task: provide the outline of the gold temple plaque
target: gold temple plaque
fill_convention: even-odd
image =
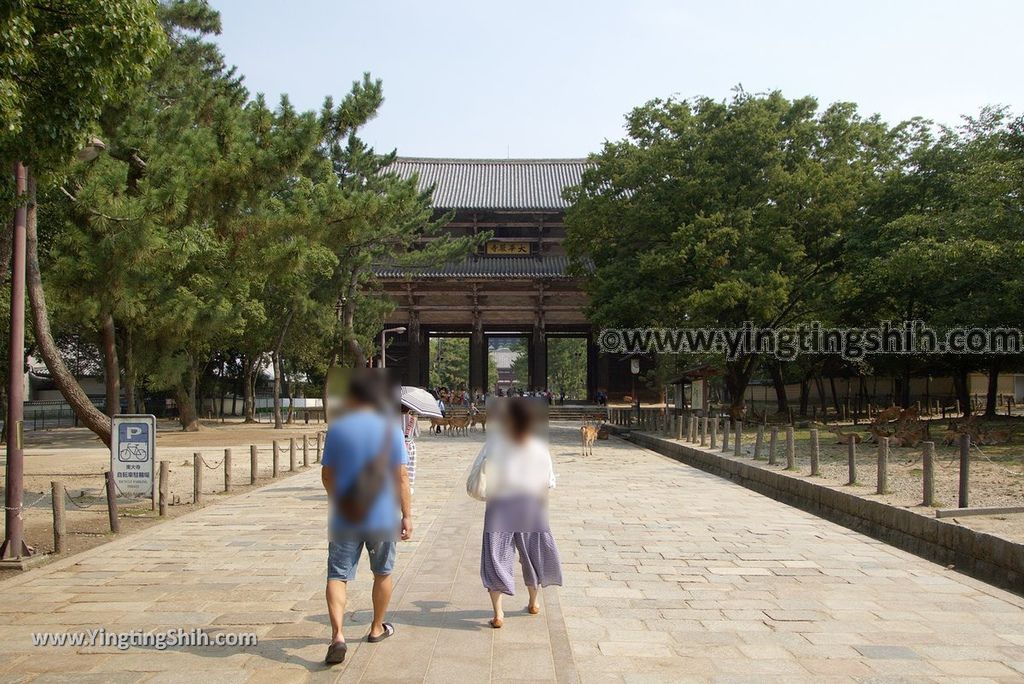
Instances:
[[[529,242],[490,241],[486,243],[486,254],[491,255],[530,255],[531,251]]]

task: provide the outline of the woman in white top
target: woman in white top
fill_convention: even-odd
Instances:
[[[550,453],[545,443],[534,434],[535,408],[525,399],[511,399],[497,412],[503,429],[495,432],[484,448],[487,498],[481,556],[481,579],[491,598],[495,616],[488,623],[494,628],[502,628],[503,622],[502,597],[515,594],[513,577],[515,554],[519,556],[524,581],[529,594],[528,612],[533,615],[540,613],[539,586],[561,585],[562,579],[559,556],[548,522],[547,511],[547,496],[555,481]]]

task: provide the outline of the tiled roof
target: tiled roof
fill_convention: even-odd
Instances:
[[[568,262],[565,256],[522,257],[504,257],[479,255],[439,266],[419,269],[404,268],[392,265],[380,265],[375,270],[375,276],[384,279],[399,279],[410,278],[425,279],[464,278],[499,279],[512,278],[568,278]]]
[[[582,159],[518,159],[496,160],[467,159],[415,158],[398,157],[389,169],[405,179],[418,173],[418,184],[421,191],[435,185],[433,201],[435,207],[442,209],[462,209],[501,210],[505,209],[562,210],[569,206],[561,195],[565,188],[579,183],[588,162]]]

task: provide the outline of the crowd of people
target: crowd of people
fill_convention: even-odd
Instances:
[[[489,400],[493,398],[519,398],[542,399],[552,406],[556,397],[550,389],[541,389],[513,387],[507,389],[498,387],[492,391],[488,390],[484,391],[477,390],[471,394],[465,387],[450,389],[446,387],[428,389],[436,399],[446,407],[457,406],[486,406]],[[565,403],[566,394],[562,391],[558,397],[559,403]]]

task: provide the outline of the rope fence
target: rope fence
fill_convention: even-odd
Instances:
[[[118,487],[112,473],[108,471],[102,474],[104,481],[102,498],[88,502],[80,500],[86,495],[83,489],[78,501],[73,497],[62,481],[51,481],[51,492],[41,494],[33,500],[18,507],[4,507],[8,511],[17,510],[20,518],[25,508],[36,506],[49,497],[51,501],[54,539],[54,553],[59,554],[67,550],[67,528],[66,503],[80,511],[107,512],[111,532],[117,534],[120,530],[119,505],[135,506],[149,502],[159,518],[167,516],[169,506],[179,504],[181,497],[173,492],[170,485],[171,465],[167,458],[155,463],[153,490],[152,496],[128,495]],[[299,438],[286,438],[290,456],[288,470],[282,470],[280,460],[281,440],[275,440],[269,445],[249,445],[249,485],[256,485],[261,480],[277,478],[282,472],[295,473],[302,467],[321,462],[326,433],[319,431],[314,434],[307,433]],[[233,488],[235,471],[231,448],[225,448],[223,457],[216,461],[209,459],[200,451],[193,452],[192,505],[202,504],[204,494],[229,493]],[[207,470],[223,470],[224,477],[222,486],[209,491],[203,486],[203,473]],[[301,447],[302,462],[298,463],[298,451]],[[272,461],[267,469],[268,454]]]
[[[803,459],[797,460],[793,425],[768,425],[762,421],[740,421],[708,411],[691,410],[682,413],[664,408],[638,409],[634,407],[609,409],[609,422],[616,426],[650,433],[658,437],[677,440],[693,446],[732,454],[734,458],[749,457],[756,461],[763,459],[767,450],[767,466],[782,466],[787,470],[813,477],[822,477],[819,431],[812,423],[807,442],[801,441]],[[857,478],[857,466],[873,463],[876,477],[874,494],[891,495],[890,466],[897,465],[907,469],[921,464],[921,505],[934,507],[936,462],[945,473],[944,480],[948,487],[950,474],[957,474],[956,491],[960,511],[994,509],[970,508],[971,487],[970,464],[979,456],[995,470],[1015,478],[1024,477],[1024,472],[1004,465],[985,452],[969,433],[963,433],[956,438],[957,454],[938,456],[935,442],[927,438],[910,446],[914,451],[905,455],[893,451],[901,442],[878,435],[873,445],[857,433],[829,428],[847,453],[846,458],[832,454],[832,474],[846,460],[846,485],[863,485]],[[784,448],[785,459],[780,463],[776,453],[780,441]],[[902,474],[900,493],[906,493],[906,473]],[[810,473],[802,473],[804,464],[809,461]]]

